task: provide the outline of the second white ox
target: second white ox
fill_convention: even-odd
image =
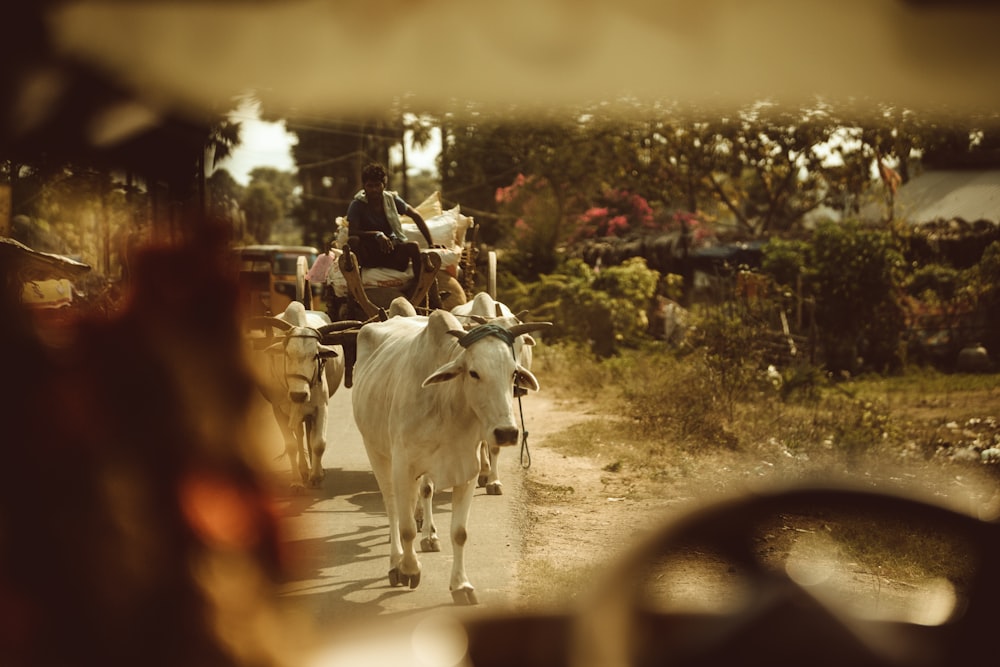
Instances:
[[[323,345],[324,334],[333,326],[324,312],[306,310],[300,302],[294,301],[277,317],[254,318],[256,323],[264,326],[267,334],[264,338],[251,339],[267,347],[254,353],[254,365],[259,389],[270,404],[285,442],[285,452],[290,461],[293,489],[298,490],[305,486],[319,487],[325,474],[321,459],[325,451],[329,399],[340,384],[344,371],[344,358],[340,346]],[[272,328],[281,332],[278,336],[271,335]]]
[[[516,336],[547,325],[543,323],[519,324],[509,328],[495,324],[482,325],[466,331],[452,313],[438,309],[427,316],[396,317],[364,326],[357,337],[358,354],[352,398],[354,415],[387,509],[390,535],[390,585],[416,587],[420,580],[421,566],[414,544],[418,532],[413,512],[422,480],[440,489],[452,488],[452,517],[450,535],[453,548],[453,561],[449,587],[456,604],[475,604],[477,600],[465,569],[464,554],[472,497],[479,470],[478,448],[481,440],[495,446],[516,445],[518,434],[510,398],[515,386],[537,391],[537,379],[515,360],[512,345]]]

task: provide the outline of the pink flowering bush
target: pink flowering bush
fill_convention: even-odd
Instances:
[[[534,234],[533,226],[528,223],[527,219],[536,219],[542,214],[545,207],[544,196],[545,180],[532,176],[528,177],[519,173],[510,185],[496,190],[495,200],[513,221],[513,228],[515,245],[522,246],[530,241],[530,237]]]
[[[715,233],[710,223],[701,212],[675,211],[672,215],[664,230],[667,231],[681,231],[685,225],[692,241],[693,246],[701,245],[708,239],[715,237]]]
[[[578,224],[571,236],[571,241],[611,236],[622,237],[633,231],[653,230],[657,227],[652,209],[647,200],[640,195],[620,189],[606,191],[601,198],[601,205],[588,208],[578,219]]]
[[[516,270],[528,276],[551,271],[557,262],[555,251],[561,237],[562,217],[559,203],[554,195],[553,188],[545,178],[518,174],[511,185],[497,189],[495,195],[500,210],[502,224],[510,225],[509,232],[517,258]]]

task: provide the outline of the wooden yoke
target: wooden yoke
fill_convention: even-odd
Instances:
[[[341,272],[346,281],[349,294],[361,308],[368,319],[377,316],[379,308],[369,300],[363,288],[359,264],[355,255],[349,245],[345,245],[342,253],[338,261]]]
[[[415,276],[416,280],[416,284],[414,291],[409,299],[410,303],[416,306],[424,301],[431,286],[436,285],[436,276],[442,262],[439,254],[432,252],[421,252],[421,265],[419,269],[419,275]]]

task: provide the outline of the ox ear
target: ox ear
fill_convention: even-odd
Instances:
[[[534,346],[536,343],[535,339],[529,334],[524,334],[522,337],[523,344],[529,346]]]
[[[430,385],[448,381],[458,377],[463,371],[463,366],[458,359],[440,367],[424,380],[421,386],[426,387]]]
[[[515,387],[535,391],[539,391],[539,385],[536,377],[529,370],[518,364],[515,373]]]
[[[318,354],[320,358],[330,358],[339,356],[339,355],[335,348],[326,345],[320,344],[318,347]]]

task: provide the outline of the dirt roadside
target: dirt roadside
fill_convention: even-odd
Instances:
[[[651,485],[614,468],[612,462],[588,457],[567,456],[546,445],[546,439],[588,419],[614,419],[584,402],[540,393],[532,395],[525,408],[530,437],[531,467],[523,471],[525,506],[520,509],[524,529],[523,550],[516,579],[519,583],[518,604],[524,607],[561,607],[588,593],[605,571],[645,534],[710,498],[731,495],[754,484],[780,483],[784,477],[771,464],[754,455],[722,449],[716,454],[682,463],[685,474]],[[813,562],[825,558],[823,551],[836,527],[819,518],[787,516],[763,537],[758,547],[776,560],[793,557]],[[997,483],[979,478],[971,467],[937,464],[928,479],[928,493],[950,504],[963,493],[977,506],[965,509],[983,511],[997,504]],[[914,593],[918,584],[885,577],[868,565],[848,558],[838,584],[844,594],[864,597],[883,611]],[[693,590],[710,592],[724,587],[720,572],[693,562],[682,572]],[[899,478],[916,479],[917,472],[900,470],[891,473]]]

